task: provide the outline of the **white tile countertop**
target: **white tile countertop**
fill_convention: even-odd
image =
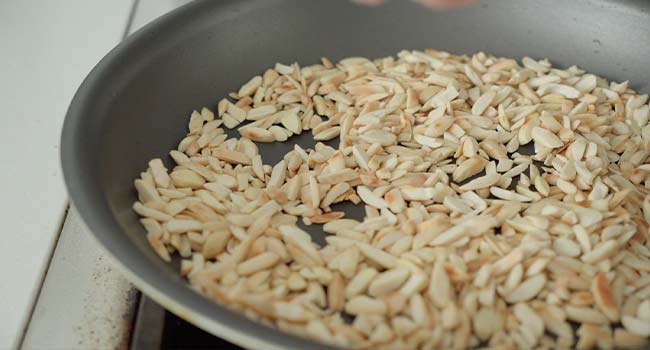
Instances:
[[[3,249],[0,259],[0,291],[3,301],[0,305],[0,349],[16,347],[31,310],[60,229],[67,205],[67,200],[59,164],[59,141],[62,122],[69,103],[77,87],[96,62],[122,38],[127,20],[133,4],[132,0],[95,1],[79,0],[57,1],[53,0],[35,1],[10,0],[0,2],[0,105],[2,109],[2,124],[0,138],[4,146],[0,158],[3,168],[0,174],[0,211],[3,217],[3,232],[0,236],[0,245]]]
[[[33,1],[9,0],[0,2],[0,104],[4,116],[0,135],[5,151],[0,154],[3,170],[0,174],[0,209],[3,214],[4,233],[0,236],[0,247],[4,248],[0,258],[0,296],[4,299],[0,306],[0,349],[24,348],[51,349],[125,348],[124,332],[128,332],[129,325],[115,327],[114,320],[128,312],[129,299],[134,290],[111,265],[109,259],[80,223],[74,209],[67,215],[68,201],[59,164],[59,141],[61,128],[67,107],[79,84],[96,63],[127,34],[188,0],[99,0]],[[69,297],[60,299],[56,296],[65,295]]]

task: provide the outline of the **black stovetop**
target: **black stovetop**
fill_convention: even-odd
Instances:
[[[230,350],[243,350],[242,348],[210,334],[192,325],[166,310],[152,300],[141,294],[135,319],[131,342],[130,350],[149,350],[153,349],[170,350],[182,350],[186,349],[190,350],[207,349]]]

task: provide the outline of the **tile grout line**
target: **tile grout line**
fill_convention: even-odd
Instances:
[[[135,14],[139,6],[140,0],[134,0],[128,17],[124,32],[123,31],[122,37],[120,41],[123,41],[130,33],[131,32],[135,16]]]
[[[21,328],[17,349],[21,349],[26,336],[29,325],[31,322],[37,303],[42,291],[46,277],[54,257],[56,249],[61,238],[62,232],[70,212],[71,207],[70,203],[66,203],[64,211],[60,219],[57,232],[56,237],[50,248],[49,255],[46,263],[40,275],[40,282],[34,293],[27,317],[24,321],[24,323]]]
[[[47,274],[51,266],[55,253],[56,249],[61,238],[62,232],[72,207],[69,201],[66,206],[59,222],[56,239],[54,241],[50,250],[48,258],[40,277],[40,282],[34,294],[32,303],[31,303],[28,316],[25,320],[20,332],[19,339],[17,344],[17,349],[21,349],[25,340],[30,323],[31,323],[34,312],[42,291]],[[122,42],[130,33],[139,3],[139,0],[133,0],[133,2],[126,22],[125,29],[121,36],[120,40],[118,44]]]

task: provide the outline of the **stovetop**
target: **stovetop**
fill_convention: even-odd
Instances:
[[[192,325],[166,310],[155,302],[142,294],[141,294],[136,314],[130,348],[132,350],[148,350],[153,349],[170,350],[193,349],[211,349],[238,350],[242,348],[210,334]]]

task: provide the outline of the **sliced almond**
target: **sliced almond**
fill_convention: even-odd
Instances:
[[[365,186],[357,186],[357,192],[360,198],[367,204],[380,209],[388,207],[387,203],[379,196]]]
[[[249,126],[239,129],[240,134],[245,137],[253,141],[264,142],[271,142],[275,141],[275,138],[271,132],[265,129]]]
[[[227,162],[233,164],[244,164],[248,165],[251,164],[251,160],[246,154],[239,152],[220,148],[213,151],[213,155],[219,159]]]
[[[532,136],[533,140],[538,143],[545,147],[550,148],[557,148],[563,146],[563,142],[554,134],[550,131],[546,129],[539,127],[532,127]]]
[[[255,76],[249,81],[240,88],[238,94],[240,98],[254,94],[254,93],[260,85],[261,87],[262,81],[262,77],[260,76]]]
[[[173,184],[177,187],[185,187],[194,189],[196,188],[200,188],[205,182],[204,178],[199,175],[191,170],[183,169],[175,169],[170,175],[171,180]]]
[[[523,282],[517,287],[505,296],[506,301],[510,303],[515,303],[529,300],[535,297],[543,288],[546,281],[546,275],[540,274],[529,278]]]

